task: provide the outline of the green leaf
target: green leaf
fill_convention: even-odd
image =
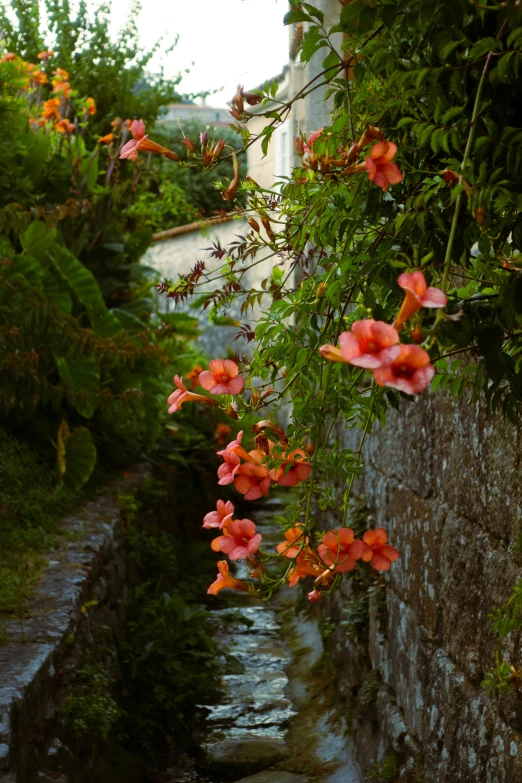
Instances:
[[[37,287],[41,285],[43,270],[41,265],[36,258],[28,255],[17,254],[12,262],[6,269],[2,269],[2,276],[7,279],[20,278],[24,280],[29,286]]]
[[[450,57],[462,43],[467,39],[463,38],[455,41],[451,41],[444,45],[439,52],[439,59],[443,65],[450,59]]]
[[[464,110],[466,106],[455,106],[447,110],[442,117],[441,122],[442,125],[448,125],[453,119],[461,114]]]
[[[435,125],[429,125],[425,128],[424,128],[418,136],[419,144],[421,148],[427,145],[432,134],[436,127]]]
[[[522,26],[520,26],[511,31],[507,39],[507,44],[510,48],[517,40],[522,40]]]
[[[122,332],[122,326],[114,314],[106,307],[98,284],[92,273],[64,247],[58,245],[48,254],[55,266],[79,300],[86,308],[94,331],[101,337],[111,337]]]
[[[284,25],[288,25],[304,21],[313,22],[312,17],[302,11],[296,10],[291,10],[284,15],[283,22]]]
[[[50,137],[43,133],[31,133],[26,136],[27,153],[24,160],[24,171],[30,178],[34,186],[37,186],[40,181],[49,154],[50,146]]]
[[[57,305],[65,312],[70,314],[72,310],[72,299],[69,291],[63,280],[53,270],[44,272],[41,285],[48,300]]]
[[[504,48],[501,40],[491,37],[481,39],[474,44],[471,49],[468,56],[469,60],[476,60],[482,57],[492,51],[500,51]]]
[[[99,159],[98,150],[96,150],[91,157],[83,159],[79,167],[79,173],[81,190],[84,190],[91,193],[97,181],[99,166]]]
[[[414,120],[416,119],[409,117],[404,117],[399,120],[399,121],[396,126],[397,129],[399,129],[416,121]]]
[[[322,64],[323,69],[332,69],[332,73],[335,66],[340,64],[339,56],[336,51],[331,51],[324,60]]]
[[[72,431],[69,436],[65,439],[65,452],[64,459],[65,471],[63,475],[63,482],[77,492],[90,477],[94,468],[97,457],[97,451],[90,432],[86,427],[79,427]]]
[[[34,221],[29,226],[20,236],[20,242],[25,253],[32,256],[42,263],[46,262],[48,253],[56,243],[57,233],[57,229],[48,229],[46,225],[40,221]]]
[[[100,378],[100,370],[98,362],[93,358],[81,356],[74,359],[67,359],[63,357],[55,357],[56,364],[61,378],[65,383],[69,384],[74,391],[81,393],[75,400],[75,407],[78,413],[85,418],[91,419],[97,406],[97,400]]]

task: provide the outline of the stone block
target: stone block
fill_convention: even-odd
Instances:
[[[449,654],[470,680],[479,685],[483,672],[495,664],[495,651],[498,645],[498,637],[493,633],[492,622],[488,615],[493,609],[507,600],[514,585],[520,576],[520,568],[516,566],[506,549],[475,524],[450,512],[443,528],[441,546],[441,573],[440,596],[442,619],[442,637]],[[514,636],[506,640],[507,645],[513,644]]]
[[[522,734],[506,725],[499,716],[494,703],[481,690],[473,688],[443,650],[439,648],[432,657],[427,674],[429,681],[426,697],[424,743],[424,775],[427,783],[469,783],[475,781],[482,783],[522,783]]]
[[[420,626],[414,612],[391,590],[387,590],[386,601],[387,614],[385,636],[379,640],[374,628],[371,629],[370,652],[374,666],[379,672],[383,681],[391,690],[395,696],[395,703],[402,713],[408,729],[418,741],[422,743],[424,714],[427,706],[426,693],[427,683],[426,676],[429,666],[431,647],[431,639],[426,630]]]
[[[500,414],[487,413],[482,403],[466,404],[465,400],[459,401],[442,394],[434,407],[435,415],[434,425],[438,436],[434,440],[435,481],[437,496],[456,513],[478,523],[496,536],[506,541],[514,540],[518,534],[522,515],[522,482],[518,481],[521,465],[521,435],[513,425],[503,420]]]
[[[246,778],[243,778],[235,783],[308,783],[308,778],[303,777],[302,775],[276,770],[272,771],[268,770]]]
[[[272,738],[263,738],[253,735],[242,738],[225,740],[214,743],[206,747],[207,762],[210,767],[218,769],[225,769],[231,774],[235,772],[244,775],[261,771],[282,761],[289,756],[289,748],[283,740]]]
[[[389,571],[389,579],[394,591],[412,607],[420,623],[434,636],[437,629],[440,588],[440,549],[441,533],[445,517],[445,509],[436,504],[431,500],[425,500],[406,486],[396,484],[389,487],[385,502],[376,502],[375,524],[382,527],[388,532],[389,541],[399,550],[401,557]]]

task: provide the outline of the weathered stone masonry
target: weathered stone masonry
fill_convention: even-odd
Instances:
[[[142,479],[140,472],[115,482],[104,494],[93,500],[82,510],[65,518],[64,524],[71,539],[64,548],[49,555],[49,564],[30,607],[30,616],[25,620],[23,634],[18,620],[2,621],[11,642],[0,649],[0,783],[85,783],[97,780],[113,780],[104,757],[104,743],[99,739],[89,737],[82,740],[71,732],[63,705],[76,669],[83,664],[86,655],[99,641],[97,633],[102,628],[106,646],[118,651],[125,626],[125,609],[132,580],[123,545],[125,539],[117,498],[118,493],[128,493]],[[116,682],[121,675],[115,654],[113,677]]]
[[[344,665],[342,686],[345,694],[355,693],[370,663],[381,682],[372,721],[359,718],[356,745],[362,768],[383,757],[392,746],[402,759],[417,757],[426,783],[451,783],[458,781],[485,783],[522,783],[522,698],[516,694],[490,700],[480,684],[485,672],[493,668],[498,642],[487,614],[505,601],[522,573],[522,556],[513,550],[522,525],[522,433],[499,416],[488,414],[481,404],[469,404],[441,394],[426,397],[389,416],[386,428],[375,428],[364,449],[366,465],[360,488],[373,515],[373,525],[384,527],[402,556],[387,576],[385,620],[371,619],[369,650],[361,651],[340,625],[335,637],[335,654]],[[521,663],[518,636],[511,635],[501,649],[517,667]],[[337,601],[336,612],[342,620],[343,606],[350,600],[348,592]],[[359,441],[360,432],[349,431],[345,437],[351,447]]]

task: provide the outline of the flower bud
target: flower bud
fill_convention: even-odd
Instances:
[[[260,227],[259,224],[255,218],[251,217],[248,220],[248,224],[249,224],[251,228],[258,232],[260,231]]]
[[[298,156],[302,157],[305,151],[303,139],[299,136],[297,136],[294,142],[295,150]]]
[[[311,602],[316,602],[320,601],[322,597],[321,593],[317,590],[314,589],[314,590],[308,593],[308,600]]]
[[[237,412],[234,406],[234,402],[225,408],[225,414],[234,419],[234,420],[238,420],[239,417]]]
[[[485,210],[484,206],[478,206],[474,211],[474,215],[476,222],[479,227],[484,225],[485,219]]]
[[[313,444],[308,444],[305,449],[305,450],[308,455],[308,456],[312,456],[314,452],[314,448]]]
[[[274,390],[272,386],[270,386],[260,395],[259,400],[262,401],[272,394]]]
[[[206,146],[208,142],[208,134],[205,130],[205,132],[200,133],[200,140],[201,146]]]
[[[324,297],[326,293],[327,289],[327,284],[324,282],[320,282],[317,287],[316,294],[317,299],[320,299]]]
[[[196,150],[195,144],[193,142],[189,137],[184,137],[181,141],[181,142],[186,148],[189,152],[194,153]]]
[[[275,241],[275,235],[272,229],[270,222],[267,217],[263,216],[261,216],[261,221],[264,228],[268,236],[271,241]]]
[[[415,344],[419,344],[422,343],[423,339],[423,335],[422,330],[420,326],[416,326],[411,330],[410,335],[412,339],[412,340]]]
[[[225,146],[225,142],[223,139],[219,139],[216,144],[213,150],[213,158],[214,160],[218,158],[221,154]]]
[[[341,353],[340,349],[330,344],[327,344],[320,347],[319,351],[322,357],[322,358],[335,362],[341,362],[346,363],[346,361]]]
[[[239,115],[242,115],[244,111],[243,94],[243,87],[238,84],[236,94],[232,102],[237,108]],[[235,118],[240,120],[240,116]],[[229,112],[234,115],[233,112]]]

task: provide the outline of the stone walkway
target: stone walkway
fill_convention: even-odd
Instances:
[[[219,705],[208,707],[207,734],[204,749],[206,756],[203,772],[188,760],[184,768],[170,768],[162,777],[163,783],[360,783],[362,778],[354,761],[344,719],[329,701],[325,670],[322,665],[324,651],[318,623],[311,618],[309,610],[297,615],[295,609],[296,590],[284,589],[276,599],[265,603],[240,596],[232,598],[233,607],[215,609],[213,613],[218,629],[219,641],[226,653],[224,684],[225,695]],[[263,545],[273,547],[281,538],[280,529],[271,522],[272,513],[276,510],[277,501],[272,501],[252,514],[263,537]]]

